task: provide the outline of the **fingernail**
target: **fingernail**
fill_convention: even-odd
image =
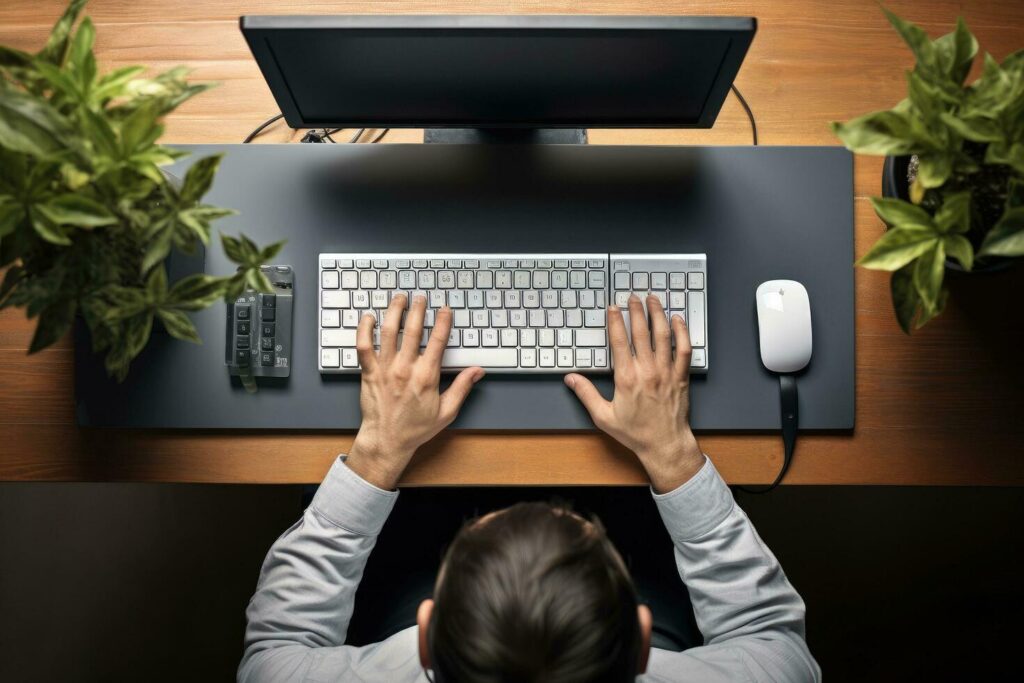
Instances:
[[[564,377],[565,384],[570,388],[574,388],[575,383],[576,379],[574,375],[570,374]]]
[[[472,380],[474,384],[481,380],[485,376],[486,372],[482,369],[480,369],[473,375]]]
[[[414,302],[421,302],[425,303],[426,301],[426,297],[422,295],[416,295],[414,298]]]
[[[610,312],[616,312],[620,311],[618,306],[613,304],[613,305],[608,306],[607,309]]]
[[[640,300],[636,293],[631,293],[629,299],[630,301],[634,301],[639,302]]]

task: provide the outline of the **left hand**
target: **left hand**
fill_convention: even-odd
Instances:
[[[392,298],[380,330],[380,352],[375,352],[373,343],[374,315],[364,314],[357,329],[357,351],[362,373],[360,398],[362,423],[346,460],[347,466],[369,483],[386,490],[394,489],[416,450],[453,421],[473,386],[485,373],[481,367],[467,368],[460,372],[443,394],[439,392],[442,356],[446,347],[452,322],[452,311],[446,307],[439,310],[425,350],[421,356],[420,347],[426,304],[425,297],[415,296],[408,311],[400,349],[398,339],[402,314],[407,302],[406,294],[397,294]]]

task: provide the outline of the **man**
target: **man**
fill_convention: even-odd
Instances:
[[[688,379],[691,348],[683,319],[674,315],[670,325],[656,297],[648,297],[649,325],[640,298],[630,297],[631,340],[619,309],[608,307],[608,325],[615,370],[615,398],[607,402],[586,377],[570,373],[565,379],[600,428],[634,452],[650,477],[653,495],[674,544],[679,576],[687,587],[705,644],[679,653],[650,647],[652,614],[637,598],[624,564],[599,525],[563,509],[533,503],[493,513],[467,525],[453,541],[439,571],[433,599],[420,604],[415,625],[365,648],[344,645],[362,571],[398,494],[394,490],[416,449],[453,421],[473,385],[485,375],[480,367],[463,370],[444,393],[439,393],[440,365],[451,324],[451,310],[441,309],[424,353],[419,350],[426,300],[416,296],[409,307],[402,341],[399,328],[406,297],[395,296],[380,328],[380,353],[373,351],[373,316],[363,316],[357,332],[363,421],[349,453],[334,464],[306,512],[270,549],[249,608],[244,654],[238,674],[242,681],[532,682],[647,681],[818,681],[821,673],[804,640],[804,604],[697,443],[688,425]]]

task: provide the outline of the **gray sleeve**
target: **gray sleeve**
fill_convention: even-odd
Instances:
[[[263,564],[256,591],[248,607],[243,658],[238,671],[239,681],[294,680],[305,678],[328,653],[338,673],[343,673],[347,661],[357,662],[366,656],[356,648],[343,647],[352,613],[356,591],[369,555],[398,495],[372,486],[354,473],[339,459],[332,467],[303,516],[273,544]]]
[[[663,520],[673,540],[678,571],[689,592],[698,624],[706,645],[680,653],[656,652],[649,669],[652,677],[667,680],[689,680],[699,672],[705,680],[778,681],[795,682],[820,680],[821,673],[805,642],[805,606],[776,559],[757,534],[745,513],[737,506],[730,491],[709,459],[697,475],[674,491],[654,496]]]

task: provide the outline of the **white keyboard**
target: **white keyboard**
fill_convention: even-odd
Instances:
[[[693,352],[690,370],[704,374],[709,365],[706,302],[707,283],[706,254],[353,254],[325,253],[319,255],[319,331],[318,366],[321,373],[357,373],[356,331],[361,315],[372,312],[380,322],[392,296],[399,292],[426,297],[428,305],[420,346],[424,348],[438,309],[448,305],[453,311],[453,323],[442,365],[446,371],[478,365],[491,372],[520,373],[610,372],[611,358],[607,335],[606,307],[610,300],[622,308],[628,325],[627,298],[635,291],[643,301],[650,292],[659,297],[668,315],[679,313],[687,321]],[[379,324],[374,330],[374,342],[379,348]]]

